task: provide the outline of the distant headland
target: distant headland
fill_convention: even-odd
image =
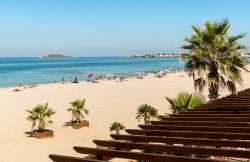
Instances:
[[[132,58],[176,58],[180,57],[180,54],[173,54],[175,53],[169,54],[164,53],[162,54],[149,54],[135,55],[130,55],[127,57]]]
[[[132,58],[178,58],[182,55],[181,54],[177,54],[173,53],[169,54],[164,53],[162,54],[144,54],[134,55],[130,55],[127,57]],[[243,57],[250,58],[250,53],[244,53],[246,54],[241,54]]]
[[[42,58],[71,58],[71,56],[64,55],[59,53],[51,53],[47,54],[39,57]]]
[[[246,53],[242,55],[243,57],[250,58],[250,53]]]

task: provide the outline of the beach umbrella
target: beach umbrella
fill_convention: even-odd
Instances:
[[[89,78],[90,78],[94,76],[95,75],[91,73],[86,76]]]

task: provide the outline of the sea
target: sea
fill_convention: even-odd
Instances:
[[[60,82],[61,78],[64,77],[66,81],[70,81],[70,77],[74,78],[76,76],[81,80],[87,80],[88,74],[94,74],[93,78],[99,74],[102,74],[103,76],[118,75],[116,76],[137,74],[141,72],[150,72],[168,70],[173,68],[183,70],[185,62],[179,58],[139,58],[117,57],[89,57],[67,58],[49,58],[27,57],[17,57],[19,58],[12,57],[6,58],[2,57],[0,60],[0,87],[10,87],[17,86],[20,80],[24,85],[30,85],[34,82],[41,84],[45,84],[55,82]]]

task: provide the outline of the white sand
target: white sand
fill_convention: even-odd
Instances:
[[[136,110],[140,104],[146,103],[150,104],[158,108],[160,113],[164,113],[168,112],[168,105],[164,97],[167,96],[174,97],[178,92],[183,91],[193,92],[193,81],[187,77],[179,77],[182,73],[176,73],[160,79],[155,78],[151,75],[142,80],[132,79],[122,82],[118,82],[105,80],[96,84],[84,82],[77,84],[56,84],[42,85],[33,89],[26,89],[20,92],[13,92],[13,88],[8,88],[0,89],[0,126],[1,130],[0,137],[0,162],[14,162],[18,161],[33,162],[50,162],[48,155],[52,153],[58,154],[78,156],[83,156],[73,151],[73,146],[95,146],[92,142],[93,139],[109,139],[109,127],[112,122],[117,121],[124,123],[127,128],[136,128],[139,122],[135,120]],[[31,130],[31,123],[26,120],[27,114],[25,110],[33,107],[37,104],[47,103],[58,112],[53,117],[54,123],[50,128],[54,130],[55,136],[54,138],[40,140],[28,137],[23,132]],[[77,130],[63,126],[64,122],[69,121],[72,116],[65,110],[70,107],[69,102],[79,98],[86,98],[87,103],[86,107],[90,110],[90,114],[86,119],[90,121],[90,127]],[[249,73],[244,73],[244,88],[250,87],[250,77]],[[228,92],[223,92],[224,95]]]

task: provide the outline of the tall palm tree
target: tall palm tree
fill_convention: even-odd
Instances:
[[[136,119],[138,119],[140,122],[140,119],[144,118],[142,119],[144,119],[144,123],[147,124],[151,123],[150,122],[150,118],[155,117],[157,117],[158,113],[158,110],[152,106],[151,106],[147,104],[143,104],[139,106],[137,110],[137,114]]]
[[[67,109],[68,111],[72,113],[72,123],[82,123],[80,122],[84,119],[84,115],[88,115],[89,113],[89,109],[88,111],[85,107],[85,99],[79,100],[81,99],[76,99],[75,101],[71,102],[72,108]]]
[[[246,64],[247,62],[245,58],[241,56],[240,52],[246,49],[246,46],[240,44],[238,41],[246,36],[246,34],[241,34],[233,36],[229,35],[229,30],[230,26],[229,21],[226,19],[220,22],[216,22],[208,21],[205,22],[205,28],[203,29],[197,26],[191,26],[195,33],[190,37],[189,37],[184,40],[188,43],[180,48],[188,50],[191,52],[188,54],[182,54],[182,58],[187,60],[185,64],[185,70],[188,72],[189,76],[193,77],[195,89],[202,92],[207,85],[208,87],[210,100],[218,99],[220,89],[226,88],[232,93],[237,93],[236,84],[242,84],[243,82],[241,74],[242,69],[246,70]]]
[[[111,132],[114,131],[117,133],[115,134],[120,134],[120,131],[125,129],[125,127],[122,123],[118,122],[115,122],[111,124],[110,129]]]
[[[177,98],[172,98],[166,97],[166,98],[170,105],[170,110],[171,110],[173,114],[179,114],[179,112],[182,112],[195,107],[200,105],[204,103],[205,103],[205,99],[202,95],[197,93],[191,94],[187,92],[180,92],[177,96]]]
[[[38,128],[38,132],[42,133],[43,132],[45,131],[45,127],[48,125],[53,123],[52,119],[51,121],[50,118],[50,117],[56,113],[53,109],[48,107],[48,103],[47,103],[43,105],[38,105],[34,107],[34,108],[30,110],[27,110],[25,111],[29,113],[29,116],[26,118],[31,121],[32,121],[32,130],[37,124]]]

